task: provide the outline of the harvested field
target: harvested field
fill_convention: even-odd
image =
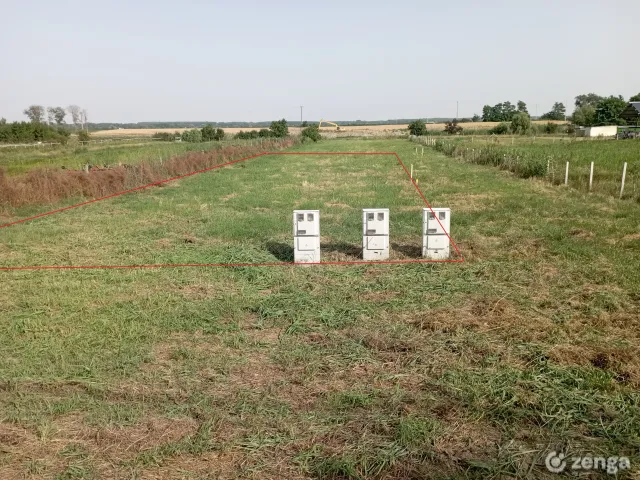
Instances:
[[[379,134],[401,133],[406,133],[408,124],[398,124],[396,125],[374,125],[352,126],[341,126],[341,131],[348,132],[357,132]],[[181,132],[189,129],[161,129],[129,129],[107,130],[92,132],[92,136],[99,137],[122,136],[151,136],[157,132]],[[473,123],[459,123],[464,129],[488,129],[496,126],[499,122],[475,122]],[[223,128],[226,134],[232,135],[242,131],[264,128],[265,127],[256,127],[254,128],[244,127],[242,128]],[[427,124],[427,129],[431,131],[443,131],[445,123],[438,123],[436,124]],[[322,126],[321,131],[326,132],[335,132],[335,128]],[[299,133],[299,127],[289,127],[290,133],[295,134]],[[536,121],[532,123],[545,124],[548,121]],[[563,124],[566,122],[555,121],[551,123]]]

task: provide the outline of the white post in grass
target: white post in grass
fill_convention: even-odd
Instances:
[[[622,199],[624,190],[626,176],[627,166],[627,162],[625,162],[623,166],[623,170],[622,177],[620,195],[620,199]]]
[[[421,147],[421,156],[424,156],[424,147]]]
[[[564,184],[567,185],[568,185],[569,166],[569,162],[567,160],[566,164],[565,173],[565,179]]]
[[[589,187],[589,191],[591,191],[592,187],[593,178],[594,166],[594,162],[591,162],[590,168]]]

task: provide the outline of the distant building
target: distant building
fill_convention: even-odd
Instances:
[[[616,137],[619,128],[615,125],[611,125],[609,126],[598,126],[582,128],[576,132],[578,136],[593,137]]]
[[[624,119],[628,125],[640,125],[640,102],[630,102],[624,111],[620,114],[620,118]]]

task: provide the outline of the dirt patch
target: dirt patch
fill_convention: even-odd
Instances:
[[[591,238],[595,235],[591,232],[583,229],[578,228],[574,228],[570,231],[570,235],[575,237],[582,238]]]
[[[622,236],[622,240],[627,241],[631,241],[640,240],[640,233],[636,233],[634,234],[625,235],[623,238]]]

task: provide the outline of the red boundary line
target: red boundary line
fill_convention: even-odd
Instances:
[[[420,196],[424,202],[433,214],[460,258],[439,260],[429,259],[419,259],[372,261],[334,261],[307,263],[281,262],[253,263],[193,263],[171,264],[108,265],[74,265],[52,266],[32,266],[0,267],[0,271],[33,270],[64,270],[87,269],[130,269],[153,268],[204,267],[261,267],[317,265],[369,265],[423,263],[461,263],[465,261],[458,247],[444,227],[428,201],[396,152],[263,152],[255,155],[217,165],[185,174],[105,196],[40,214],[1,225],[0,229],[58,213],[162,184],[231,165],[266,155],[394,155],[402,167]]]

